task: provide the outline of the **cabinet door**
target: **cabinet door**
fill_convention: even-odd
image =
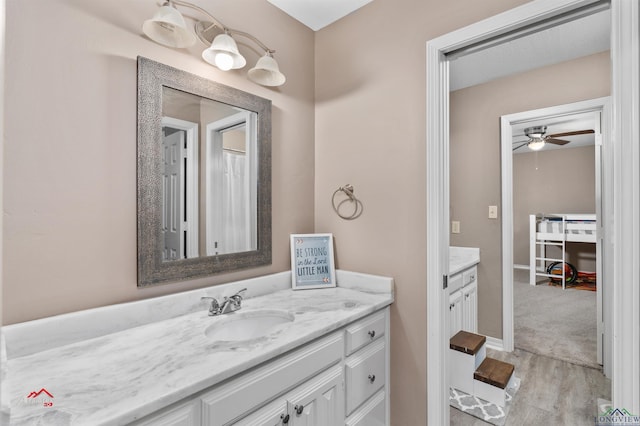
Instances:
[[[463,325],[463,310],[462,305],[463,299],[461,289],[451,294],[449,298],[450,324],[449,337],[453,337],[456,333],[462,329]]]
[[[294,390],[287,398],[288,412],[290,416],[290,426],[323,426],[344,424],[344,399],[342,367],[337,365]]]
[[[462,317],[463,325],[462,323],[463,330],[475,333],[477,332],[477,282],[476,280],[462,289],[463,307],[462,311],[463,311]]]

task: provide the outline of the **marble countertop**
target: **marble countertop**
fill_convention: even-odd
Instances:
[[[479,248],[450,246],[449,251],[449,275],[453,275],[461,271],[479,263],[480,261],[480,252]]]
[[[206,309],[57,347],[8,360],[8,376],[11,401],[11,425],[121,425],[138,419],[308,342],[388,305],[393,302],[393,292],[368,292],[360,285],[355,288],[335,288],[297,291],[286,289],[244,300],[241,311],[217,317],[208,317]],[[243,343],[221,343],[209,340],[204,333],[209,325],[233,315],[264,309],[285,311],[294,314],[294,320],[280,327],[270,335]],[[44,389],[54,396],[49,407],[33,404],[28,394]]]

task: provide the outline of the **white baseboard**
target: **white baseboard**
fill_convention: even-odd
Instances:
[[[488,336],[486,336],[486,340],[485,344],[487,348],[494,349],[492,350],[504,351],[504,347],[503,340],[501,339],[496,338]]]

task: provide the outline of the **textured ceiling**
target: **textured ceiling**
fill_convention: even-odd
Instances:
[[[450,63],[450,90],[452,91],[484,83],[499,78],[537,68],[550,65],[609,50],[610,46],[610,9],[541,31],[454,59]]]

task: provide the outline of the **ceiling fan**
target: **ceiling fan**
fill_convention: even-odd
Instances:
[[[542,149],[546,143],[558,145],[564,145],[570,142],[569,140],[559,139],[555,139],[558,137],[566,137],[594,133],[594,130],[590,129],[566,132],[551,134],[545,136],[547,128],[547,126],[532,126],[524,129],[524,133],[529,139],[528,141],[522,142],[512,150],[514,151],[526,145],[532,150],[536,151]]]

